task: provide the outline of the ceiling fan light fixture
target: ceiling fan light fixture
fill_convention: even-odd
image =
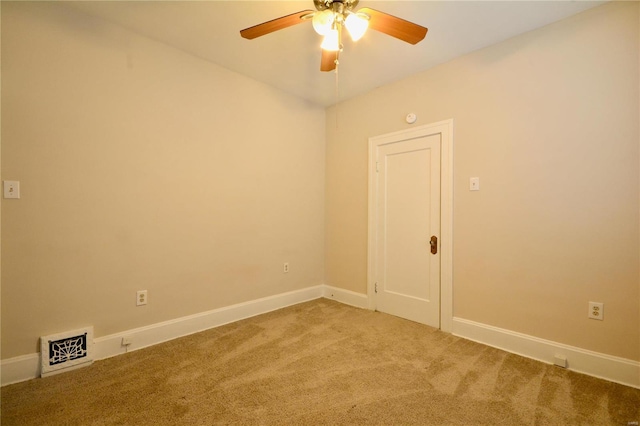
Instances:
[[[340,50],[340,46],[339,33],[338,29],[333,28],[325,36],[321,45],[321,49],[328,51],[336,51]]]
[[[240,34],[243,38],[251,40],[301,23],[311,21],[316,32],[323,36],[323,40],[321,44],[322,52],[320,70],[325,71],[337,70],[338,56],[343,48],[342,41],[342,33],[345,26],[354,41],[359,40],[365,33],[369,26],[375,30],[410,44],[414,45],[423,40],[427,33],[428,29],[422,26],[374,9],[364,8],[355,11],[360,0],[313,0],[315,7],[315,11],[309,9],[287,15],[241,30]]]
[[[354,42],[358,41],[359,39],[363,37],[367,30],[369,25],[369,21],[368,16],[358,13],[350,13],[347,17],[345,21],[345,25],[351,37]]]
[[[335,16],[333,12],[327,9],[327,10],[320,11],[313,13],[312,24],[314,29],[317,33],[321,35],[326,36],[328,32],[332,29],[333,24],[335,20]]]

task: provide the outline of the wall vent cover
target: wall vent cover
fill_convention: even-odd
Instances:
[[[41,347],[41,376],[44,377],[77,368],[90,365],[94,361],[93,346],[93,327],[92,327],[40,337]]]

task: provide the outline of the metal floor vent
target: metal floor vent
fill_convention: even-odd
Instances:
[[[93,362],[94,358],[93,349],[93,327],[86,328],[47,336],[40,337],[41,347],[41,377],[44,377],[77,368],[89,365]]]

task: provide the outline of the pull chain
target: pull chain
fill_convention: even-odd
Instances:
[[[337,27],[338,31],[338,50],[336,51],[335,62],[334,60],[335,66],[335,111],[336,129],[340,128],[339,127],[339,116],[338,112],[340,95],[339,86],[339,56],[343,49],[342,38],[342,28],[343,30],[342,23]]]
[[[336,112],[335,116],[336,120],[336,128],[338,128],[338,121],[339,113],[338,115],[339,94],[340,96],[339,87],[339,59],[338,54],[336,54],[335,65],[336,65],[335,72],[335,98]]]

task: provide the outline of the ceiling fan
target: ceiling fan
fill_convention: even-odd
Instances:
[[[241,36],[246,39],[252,39],[310,20],[316,32],[324,37],[322,45],[321,71],[329,71],[337,69],[339,54],[342,49],[342,31],[345,26],[354,42],[358,40],[364,35],[368,27],[414,45],[426,37],[428,29],[422,26],[388,14],[369,8],[362,8],[357,11],[354,10],[360,0],[313,0],[316,10],[304,10],[253,26],[240,31]]]

